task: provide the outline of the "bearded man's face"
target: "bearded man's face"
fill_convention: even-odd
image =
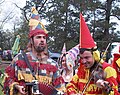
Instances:
[[[34,47],[37,53],[38,51],[38,53],[44,51],[46,49],[47,45],[46,40],[46,36],[44,34],[40,34],[33,37],[34,44]]]

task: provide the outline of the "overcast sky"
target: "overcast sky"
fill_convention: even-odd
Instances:
[[[9,28],[13,28],[14,23],[17,22],[15,23],[19,22],[20,19],[19,18],[21,14],[21,10],[20,12],[19,8],[16,7],[14,3],[16,3],[19,7],[23,8],[25,6],[26,2],[26,0],[5,0],[5,2],[1,4],[1,2],[4,0],[0,0],[0,23],[4,18],[5,20],[6,16],[10,14],[11,11],[12,13],[10,16],[10,17],[14,17],[15,18],[7,22],[8,23],[4,25],[4,29],[7,29],[9,26]],[[118,25],[117,28],[118,26],[117,31],[119,29],[120,25],[120,20],[117,20],[116,18],[112,18],[111,21],[115,21],[116,19],[116,21],[118,24]],[[106,0],[101,0],[104,1]],[[0,24],[1,26],[1,22]]]
[[[26,0],[5,0],[4,1],[1,5],[1,3],[3,0],[0,0],[0,22],[2,21],[10,14],[9,18],[10,17],[13,18],[11,17],[15,18],[11,20],[6,22],[5,26],[4,24],[4,29],[5,29],[9,28],[7,27],[12,28],[14,24],[13,25],[13,21],[15,24],[15,21],[19,21],[19,18],[21,14],[21,10],[20,12],[19,8],[18,8],[14,5],[16,4],[20,7],[23,8],[25,6],[26,2]],[[1,26],[1,23],[0,24]]]

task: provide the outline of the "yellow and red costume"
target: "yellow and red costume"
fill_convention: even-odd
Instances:
[[[4,90],[7,87],[11,88],[10,89],[10,95],[22,95],[19,92],[15,93],[16,92],[15,89],[14,85],[17,84],[18,84],[25,87],[26,89],[26,83],[32,82],[33,79],[34,81],[34,77],[33,77],[31,72],[23,58],[22,54],[18,54],[14,59],[14,61],[11,65],[7,67],[5,71],[6,75],[4,85]],[[42,63],[38,63],[38,59],[33,56],[31,52],[27,53],[27,56],[31,65],[34,70],[35,74],[36,77],[40,84],[41,83],[45,83],[53,86],[58,90],[62,90],[64,87],[64,81],[62,77],[60,75],[58,68],[57,69],[56,64],[52,63],[46,63],[48,64]],[[46,88],[42,88],[45,89],[43,90],[47,92]],[[34,95],[29,93],[30,94],[25,94],[28,95]],[[50,94],[46,94],[44,95],[48,95]]]
[[[71,83],[68,83],[66,87],[67,91],[67,95],[78,94],[87,95],[120,95],[118,92],[118,84],[116,80],[117,76],[116,71],[115,69],[105,62],[102,62],[100,59],[100,55],[98,51],[99,50],[94,50],[93,52],[93,48],[94,49],[97,47],[92,37],[83,17],[81,13],[80,15],[80,47],[78,48],[82,49],[82,48],[84,49],[83,53],[85,50],[92,51],[93,55],[92,53],[94,59],[96,63],[94,63],[94,66],[99,63],[100,63],[102,72],[106,75],[105,76],[103,80],[105,83],[105,81],[109,82],[110,88],[111,88],[113,89],[109,91],[111,92],[106,93],[107,91],[105,93],[106,88],[102,87],[101,88],[97,87],[97,85],[95,81],[97,81],[94,78],[90,80],[90,82],[85,90],[85,91],[86,92],[82,93],[83,92],[86,85],[91,77],[92,68],[94,71],[94,67],[93,66],[89,68],[86,68],[84,64],[85,63],[80,62],[80,66],[79,66],[77,74],[75,74],[70,82]],[[86,56],[87,55],[83,56],[86,57]],[[81,50],[80,51],[81,53]]]
[[[82,93],[83,90],[90,77],[90,69],[86,69],[82,63],[80,63],[80,68],[79,66],[77,74],[73,76],[72,80],[69,84],[68,82],[67,89],[67,94],[69,95],[73,94]],[[108,81],[110,84],[113,90],[109,95],[119,95],[118,90],[117,92],[118,87],[117,80],[116,82],[116,77],[117,77],[115,69],[114,69],[108,64],[104,62],[102,65],[102,67],[105,73],[106,73],[106,77],[105,81]],[[90,83],[87,88],[84,94],[82,95],[106,95],[106,93],[102,91],[104,90],[102,89],[97,87],[93,79],[92,81],[91,79]]]
[[[120,86],[120,53],[116,53],[115,52],[114,57],[112,64],[113,68],[116,69],[117,75],[117,81]]]

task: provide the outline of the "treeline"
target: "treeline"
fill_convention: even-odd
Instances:
[[[101,50],[105,48],[110,42],[116,42],[120,41],[120,31],[116,31],[116,27],[117,23],[116,21],[112,22],[109,20],[112,18],[116,18],[114,19],[120,20],[120,10],[119,5],[120,1],[118,0],[107,0],[103,2],[102,0],[27,0],[26,2],[26,6],[23,6],[25,7],[21,9],[21,11],[23,15],[21,18],[21,22],[18,24],[19,26],[18,28],[14,28],[14,29],[12,32],[12,40],[9,40],[11,44],[9,47],[10,49],[14,41],[16,35],[20,34],[21,36],[21,40],[20,45],[21,43],[21,48],[25,48],[26,43],[28,42],[28,38],[27,36],[29,31],[28,27],[28,23],[30,15],[30,10],[32,6],[35,6],[39,12],[42,21],[44,19],[47,23],[45,27],[49,31],[48,46],[49,49],[54,51],[57,52],[61,52],[62,48],[64,43],[66,43],[67,49],[68,50],[79,43],[79,16],[80,12],[82,13],[90,30],[91,34],[92,34],[94,39],[97,43],[99,47]],[[8,47],[8,44],[2,44],[6,42],[6,40],[3,36],[3,32],[8,32],[1,29],[0,34],[0,46],[5,49],[9,48]],[[4,36],[7,37],[7,36],[8,35]]]

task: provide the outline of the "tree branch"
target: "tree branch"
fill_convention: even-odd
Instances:
[[[25,9],[20,7],[15,3],[12,4],[15,4],[16,7],[23,11],[23,14],[26,20],[29,22],[29,20],[27,18],[26,14]]]
[[[114,15],[110,15],[110,16],[114,16],[115,17],[119,20],[120,20],[120,16],[116,15],[112,14]]]
[[[0,4],[1,4],[6,0],[4,0],[0,2]]]
[[[39,11],[38,11],[39,13],[44,6],[47,1],[48,0],[45,0],[45,1],[42,5]]]
[[[2,21],[0,22],[2,22],[0,27],[4,26],[3,25],[7,20],[11,14],[13,10],[6,16],[6,18]]]

